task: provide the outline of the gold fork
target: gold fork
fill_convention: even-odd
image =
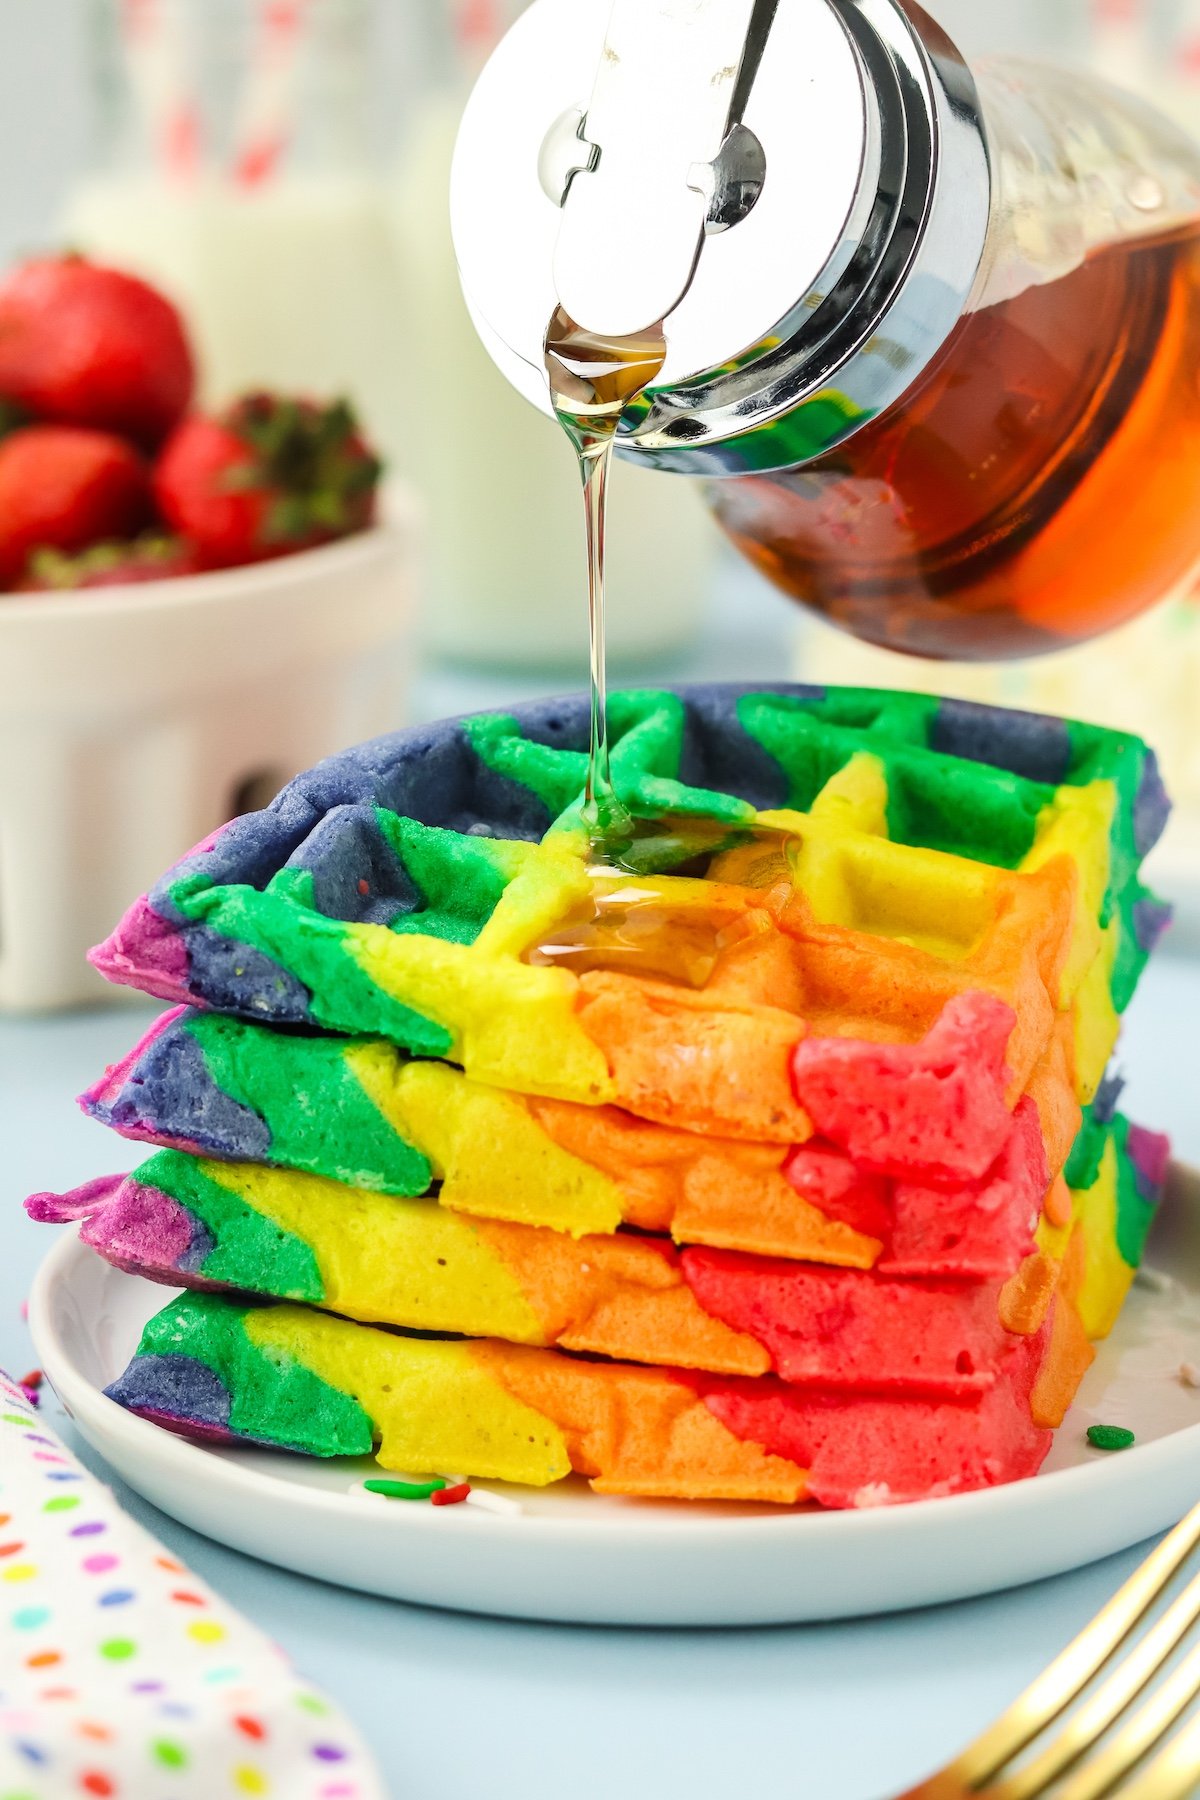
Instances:
[[[1033,1800],[1053,1794],[1055,1800],[1101,1800],[1118,1793],[1122,1800],[1194,1800],[1200,1793],[1200,1716],[1170,1738],[1169,1734],[1200,1694],[1200,1642],[1136,1710],[1129,1710],[1182,1645],[1200,1618],[1200,1574],[1196,1575],[1162,1615],[1054,1736],[1050,1730],[1114,1658],[1200,1545],[1199,1506],[1158,1547],[1108,1605],[1012,1707],[946,1770],[902,1796],[899,1800]],[[1034,1755],[1014,1769],[1016,1759],[1033,1750]],[[1122,1718],[1126,1721],[1116,1735],[1108,1735]]]

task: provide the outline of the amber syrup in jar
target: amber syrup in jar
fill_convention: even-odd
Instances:
[[[1200,487],[1200,227],[1173,236],[1101,249],[1067,276],[966,315],[935,363],[900,403],[823,457],[801,468],[711,483],[709,501],[733,541],[773,583],[829,621],[866,641],[934,659],[1007,659],[1055,650],[1121,624],[1171,592],[1194,569]]]

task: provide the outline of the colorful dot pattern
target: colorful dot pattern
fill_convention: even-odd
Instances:
[[[0,1800],[215,1800],[246,1795],[261,1800],[385,1800],[382,1785],[357,1735],[336,1709],[301,1683],[274,1644],[231,1609],[118,1508],[114,1496],[79,1465],[16,1383],[0,1373]]]

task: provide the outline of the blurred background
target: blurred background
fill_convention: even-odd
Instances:
[[[351,399],[386,463],[384,558],[296,598],[294,642],[277,629],[188,642],[189,692],[179,689],[178,620],[140,603],[141,685],[102,713],[78,697],[58,712],[38,678],[83,628],[0,599],[0,849],[14,869],[37,859],[12,820],[44,833],[47,805],[28,806],[28,768],[74,792],[84,770],[94,789],[138,790],[137,820],[91,821],[72,846],[46,846],[68,887],[88,886],[101,927],[191,840],[339,743],[399,724],[582,684],[586,633],[576,476],[559,434],[510,390],[477,343],[458,293],[445,198],[456,121],[474,75],[521,0],[6,0],[0,25],[0,270],[64,244],[153,281],[181,308],[197,352],[200,404],[215,407],[250,389]],[[1200,807],[1200,755],[1191,721],[1200,662],[1195,601],[1183,593],[1112,641],[1023,666],[934,670],[864,649],[801,617],[725,547],[689,483],[619,466],[612,506],[610,660],[615,681],[780,676],[926,686],[1093,717],[1152,734],[1163,749],[1176,792]],[[1200,0],[934,0],[931,10],[971,55],[1021,52],[1091,66],[1143,91],[1200,134]],[[87,975],[64,976],[93,922],[65,920],[53,977],[28,979],[30,937],[47,938],[46,920],[31,894],[26,925],[0,918],[0,1008],[84,998]],[[102,632],[97,600],[95,650],[117,684],[130,655]],[[207,722],[185,742],[180,722],[190,709]]]
[[[0,257],[7,261],[20,252],[45,243],[72,187],[95,155],[108,147],[106,108],[113,96],[104,89],[105,45],[121,9],[114,0],[9,0],[0,19],[0,147],[11,175],[0,194]],[[1200,104],[1200,7],[1192,0],[994,0],[938,0],[929,9],[970,53],[1001,51],[1093,60],[1125,81],[1137,79],[1185,120],[1195,121]],[[343,0],[339,10],[364,20],[370,49],[371,138],[382,160],[399,145],[412,105],[430,85],[453,81],[455,73],[467,80],[477,44],[522,8],[512,0]],[[199,10],[233,29],[253,8],[228,0],[203,0]]]

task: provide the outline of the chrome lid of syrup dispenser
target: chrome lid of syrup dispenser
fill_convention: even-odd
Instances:
[[[480,335],[500,369],[533,403],[551,411],[542,350],[548,321],[559,305],[585,330],[616,337],[665,321],[668,352],[662,375],[621,424],[620,452],[664,468],[709,475],[791,466],[821,454],[897,400],[939,349],[965,310],[982,261],[992,201],[985,129],[971,73],[941,30],[909,0],[534,0],[485,66],[462,120],[451,182],[452,223],[464,292]]]

